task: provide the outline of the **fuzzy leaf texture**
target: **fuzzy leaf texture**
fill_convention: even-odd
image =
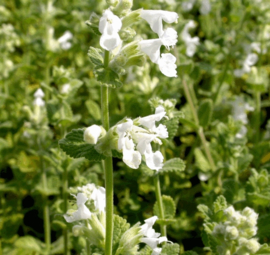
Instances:
[[[183,160],[179,158],[172,158],[174,159],[167,160],[164,164],[161,170],[159,170],[159,173],[164,173],[176,171],[174,172],[181,172],[185,170],[185,164]]]
[[[166,223],[166,221],[163,221],[161,220],[168,219],[173,219],[175,215],[176,209],[176,207],[174,201],[171,196],[162,195],[162,199],[164,214],[164,219],[162,219],[161,215],[157,201],[155,202],[154,207],[154,215],[158,216],[157,224],[158,223]],[[160,219],[162,222],[159,222]],[[170,220],[169,223],[171,223]]]
[[[98,153],[95,149],[93,145],[89,144],[88,144],[83,140],[84,130],[85,129],[74,129],[69,133],[67,134],[65,138],[60,140],[59,143],[61,149],[66,152],[66,154],[74,158],[79,158],[84,157],[90,161],[94,161],[98,162],[106,158],[105,157],[104,155]]]
[[[129,229],[130,225],[126,220],[121,217],[117,215],[114,215],[113,221],[114,225],[113,233],[113,253],[114,255],[117,249],[118,249],[120,240],[123,234]]]
[[[162,248],[162,250],[161,255],[179,255],[180,249],[179,245],[177,244],[170,244],[169,243],[165,244]]]
[[[213,217],[213,213],[210,209],[210,208],[205,205],[201,204],[197,206],[197,209],[205,216],[205,220],[207,221],[211,219]]]
[[[92,47],[90,47],[88,51],[88,55],[92,63],[97,66],[103,66],[103,59],[101,55],[102,51],[102,50]]]
[[[205,129],[208,126],[211,120],[213,111],[213,103],[211,99],[205,99],[207,100],[203,100],[200,105],[198,111],[198,115],[200,126],[204,127]]]
[[[102,68],[99,68],[95,69],[95,75],[97,79],[101,84],[102,85],[107,87],[118,88],[122,86],[122,82],[121,82],[117,73],[116,73],[112,70],[108,68],[105,69],[101,67]]]
[[[217,198],[213,205],[214,209],[214,212],[217,213],[218,211],[225,210],[228,206],[227,207],[227,202],[225,197],[221,195],[222,196],[217,197]]]

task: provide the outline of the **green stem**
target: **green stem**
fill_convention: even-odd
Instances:
[[[260,128],[261,122],[260,118],[261,110],[261,93],[259,92],[255,92],[255,100],[256,104],[255,111],[255,126],[256,124],[255,129],[256,134],[255,137],[255,142],[257,145],[260,139]]]
[[[160,213],[161,219],[165,219],[164,211],[163,206],[162,198],[161,193],[160,183],[159,174],[156,174],[154,178],[155,193],[158,206]],[[161,225],[161,235],[163,236],[167,236],[167,234],[166,225]]]
[[[112,157],[107,157],[104,161],[105,180],[106,198],[106,225],[105,248],[105,254],[108,255],[112,255],[112,247],[113,225],[113,174]],[[109,123],[109,88],[104,86],[101,86],[101,100],[102,120],[102,124],[106,131],[108,131],[110,126]],[[104,62],[104,68],[108,67],[109,61],[109,51],[105,51]]]
[[[183,85],[185,94],[188,102],[191,108],[191,109],[195,123],[198,127],[197,131],[196,129],[198,136],[199,136],[206,154],[208,161],[213,172],[214,172],[216,168],[210,151],[204,134],[203,129],[200,125],[198,117],[197,112],[193,103],[188,87],[184,79],[183,80]]]
[[[64,207],[64,211],[66,214],[68,207],[67,191],[68,189],[68,176],[67,167],[64,167],[63,178],[63,195]],[[68,231],[67,227],[63,230],[64,242],[64,255],[68,255]]]

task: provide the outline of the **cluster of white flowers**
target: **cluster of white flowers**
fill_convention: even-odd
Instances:
[[[39,88],[34,94],[35,99],[34,100],[33,104],[36,106],[40,106],[41,107],[45,105],[45,103],[43,99],[42,99],[45,95],[43,91],[41,91],[43,90]]]
[[[242,68],[240,69],[235,69],[234,71],[234,75],[237,77],[241,77],[243,74],[248,73],[251,71],[251,67],[256,64],[256,63],[258,60],[258,55],[255,53],[249,53],[244,61],[242,65]]]
[[[54,37],[54,29],[53,27],[49,27],[48,30],[48,37],[45,39],[47,40],[46,43],[47,50],[54,52],[58,51],[60,48],[64,50],[69,50],[72,45],[70,41],[73,37],[73,34],[69,31],[65,31],[63,35],[56,40]]]
[[[209,0],[201,0],[200,2],[200,6],[199,10],[202,15],[207,15],[211,10],[211,4]],[[182,9],[187,12],[193,9],[194,6],[196,2],[196,0],[188,0],[190,1],[186,1],[182,2]]]
[[[231,249],[233,245],[237,246],[234,248],[235,252],[234,254],[254,254],[259,250],[260,246],[256,238],[252,238],[257,232],[257,224],[258,214],[254,212],[254,210],[248,207],[242,210],[242,212],[237,211],[236,212],[232,205],[223,211],[227,219],[225,222],[217,224],[214,228],[212,234],[221,244],[217,248],[219,254],[232,254],[228,253]]]
[[[71,40],[73,38],[73,34],[69,31],[65,31],[63,35],[62,36],[57,39],[59,40],[57,40],[60,45],[60,46],[63,50],[67,50],[70,49],[71,45],[72,46],[71,42],[68,41]]]
[[[236,97],[235,100],[230,102],[230,103],[232,107],[232,115],[233,119],[237,121],[241,121],[243,124],[240,130],[236,135],[237,138],[243,138],[247,132],[247,129],[245,125],[248,123],[247,112],[252,111],[254,111],[254,107],[250,106],[248,103],[244,102],[243,98],[239,97]]]
[[[178,36],[176,31],[172,28],[168,28],[163,31],[163,25],[162,20],[170,24],[171,23],[176,22],[178,18],[178,14],[174,12],[165,11],[159,10],[141,10],[141,17],[148,22],[151,28],[154,32],[158,34],[159,38],[158,39],[144,40],[140,41],[141,51],[148,55],[152,62],[158,64],[161,72],[165,75],[169,77],[177,77],[176,67],[175,63],[176,59],[172,54],[168,53],[160,55],[160,49],[163,44],[167,49],[175,46],[177,42],[177,38]]]
[[[162,249],[163,248],[156,247],[163,242],[167,242],[168,241],[166,237],[165,236],[161,237],[160,238],[160,233],[156,233],[154,229],[152,228],[155,222],[158,218],[157,216],[154,216],[150,218],[146,220],[145,219],[145,224],[141,226],[141,228],[140,233],[145,237],[141,238],[141,242],[145,243],[151,247],[152,249],[153,250],[151,255],[158,255],[161,253]]]
[[[160,120],[167,114],[162,106],[158,106],[155,111],[155,114],[140,118],[136,120],[126,119],[126,122],[116,125],[116,131],[119,135],[118,144],[118,150],[122,151],[123,155],[123,162],[133,169],[137,169],[141,163],[142,156],[146,157],[145,158],[146,164],[150,169],[159,171],[163,165],[163,154],[159,151],[153,152],[151,142],[162,144],[161,140],[158,138],[167,138],[168,134],[166,126],[160,123],[156,128],[155,122]],[[135,148],[135,143],[136,145],[136,151]]]
[[[105,190],[102,186],[97,188],[94,184],[88,184],[82,187],[78,187],[78,192],[77,196],[73,195],[76,199],[76,201],[78,209],[75,211],[68,211],[64,216],[65,220],[70,223],[71,222],[88,219],[90,219],[92,214],[88,208],[85,204],[88,200],[92,200],[94,202],[95,210],[99,212],[105,212],[105,204],[106,206],[105,197]]]
[[[178,14],[174,12],[171,12],[159,10],[141,10],[140,14],[141,18],[145,20],[149,23],[151,28],[154,32],[158,34],[159,38],[150,40],[143,40],[139,42],[140,50],[144,53],[150,57],[151,61],[159,65],[161,72],[165,75],[169,77],[177,77],[176,70],[176,64],[175,66],[176,58],[172,54],[168,53],[164,54],[160,54],[160,49],[163,44],[167,49],[176,45],[177,39],[177,33],[174,29],[170,28],[163,30],[163,26],[162,21],[169,23],[176,22],[178,18]],[[120,18],[114,14],[108,9],[104,11],[104,12],[99,22],[99,30],[102,35],[100,39],[100,46],[107,51],[111,51],[121,46],[122,42],[118,33],[122,26],[122,22]],[[120,49],[117,51],[120,52]]]
[[[195,22],[192,20],[190,20],[185,26],[181,34],[182,39],[185,43],[187,48],[186,49],[186,55],[190,57],[191,57],[195,54],[197,47],[198,44],[199,46],[199,37],[191,37],[188,30],[191,28],[195,28],[196,26]]]
[[[1,44],[0,48],[4,47],[5,51],[12,52],[15,50],[15,47],[20,45],[20,42],[19,37],[16,33],[14,28],[12,24],[2,24],[0,28],[0,32]]]

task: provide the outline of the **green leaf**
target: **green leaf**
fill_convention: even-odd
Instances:
[[[211,168],[209,163],[208,162],[208,161],[201,150],[198,148],[197,147],[194,151],[195,158],[196,164],[196,165],[200,170],[204,172],[208,172]]]
[[[95,149],[93,145],[89,144],[86,143],[83,139],[84,129],[73,129],[65,138],[60,140],[59,143],[61,149],[66,152],[66,154],[74,158],[79,158],[84,157],[89,160],[98,162],[106,158],[105,157],[104,155],[98,153]]]
[[[187,251],[182,254],[183,255],[198,255],[196,252],[192,251]]]
[[[180,247],[179,245],[174,243],[175,244],[170,244],[169,243],[165,244],[162,248],[162,250],[161,255],[179,255],[180,251]]]
[[[126,220],[121,217],[117,215],[114,215],[113,218],[113,253],[114,255],[117,249],[118,249],[119,243],[120,240],[123,234],[129,229],[130,225]]]
[[[159,173],[163,173],[175,171],[180,172],[185,170],[185,164],[183,160],[179,158],[172,158],[174,159],[167,160],[164,164],[161,170],[159,170]]]
[[[198,111],[198,115],[200,126],[204,127],[205,129],[208,126],[211,120],[213,111],[213,103],[211,99],[205,99],[207,100],[203,100],[200,105]]]
[[[67,171],[70,172],[75,170],[81,167],[81,166],[85,161],[85,159],[83,158],[76,158],[78,159],[73,159],[70,163],[67,168]]]
[[[101,118],[101,112],[100,107],[97,103],[92,100],[87,100],[85,103],[85,104],[90,115],[96,120],[100,120]]]
[[[197,209],[205,216],[205,220],[207,221],[211,219],[213,217],[213,213],[210,209],[210,208],[205,205],[201,204],[197,206]]]
[[[245,194],[247,195],[247,200],[250,202],[256,204],[254,205],[268,206],[270,202],[270,192],[269,192],[266,194],[250,193]]]
[[[88,51],[88,55],[92,63],[97,66],[103,66],[103,59],[101,55],[102,54],[102,50],[100,49],[95,48],[90,46],[89,50]]]
[[[270,238],[270,214],[267,214],[259,217],[257,227],[258,225],[258,231],[257,235],[262,238]]]
[[[164,219],[168,219],[173,219],[175,215],[176,209],[176,207],[174,201],[171,196],[162,195],[163,210],[164,214]],[[161,216],[161,214],[159,208],[157,200],[154,205],[153,212],[154,210],[154,215],[159,216],[157,217],[161,220],[163,220],[163,218]],[[157,223],[159,223],[158,220]]]
[[[270,255],[270,246],[269,248],[268,244],[264,243],[265,244],[261,245],[260,249],[254,254],[258,255]]]
[[[42,254],[45,248],[45,245],[39,240],[31,236],[24,236],[22,237],[21,237],[15,241],[14,246],[17,248],[23,248],[27,253],[24,254],[29,254],[37,252],[37,253]]]
[[[167,127],[168,135],[169,135],[168,139],[172,139],[176,136],[179,126],[179,117],[175,117],[173,118],[172,118],[168,120],[164,119],[164,120],[160,122]]]
[[[106,69],[102,68],[99,68],[95,69],[95,74],[98,81],[102,83],[101,84],[105,86],[114,88],[118,88],[122,86],[122,82],[121,82],[117,73],[116,73],[112,70],[108,68]]]
[[[216,214],[219,211],[224,210],[228,207],[226,199],[224,196],[221,195],[218,197],[217,198],[213,205],[214,211]]]

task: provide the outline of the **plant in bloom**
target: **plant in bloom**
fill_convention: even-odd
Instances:
[[[154,32],[158,34],[159,38],[158,39],[144,40],[140,41],[139,44],[141,48],[141,51],[148,55],[152,62],[158,64],[161,72],[165,75],[169,77],[177,77],[176,68],[175,61],[176,63],[176,58],[171,54],[162,54],[160,58],[160,49],[163,44],[167,49],[175,46],[177,42],[177,32],[172,28],[168,28],[163,31],[163,25],[162,21],[169,23],[176,22],[178,18],[178,14],[174,12],[171,12],[159,10],[141,10],[141,17],[147,21]]]

